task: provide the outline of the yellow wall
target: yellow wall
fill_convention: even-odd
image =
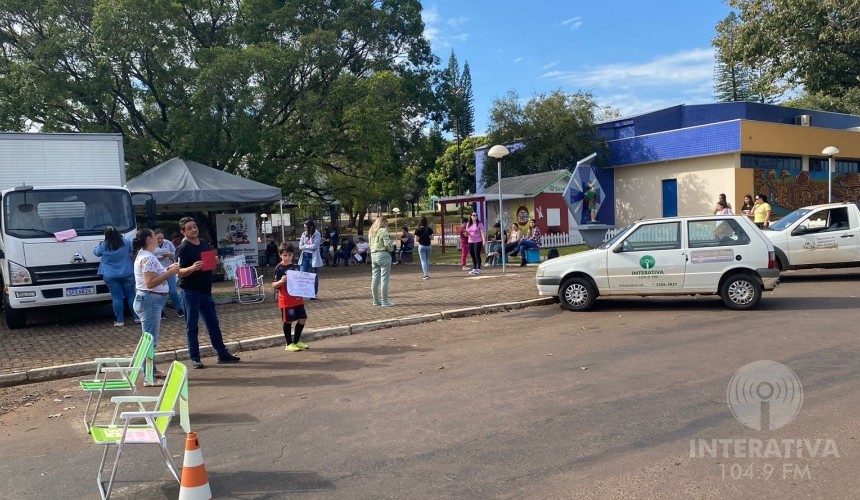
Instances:
[[[839,157],[856,159],[860,158],[860,133],[852,131],[845,131],[812,127],[741,120],[741,149],[744,153],[757,154],[779,154],[822,157],[821,151],[828,146],[837,146],[840,151]]]
[[[646,164],[640,164],[630,167],[622,167],[615,169],[616,226],[623,227],[643,217],[653,218],[662,216],[662,179],[677,179],[678,197],[678,215],[682,216],[707,214],[712,212],[719,193],[725,193],[729,202],[735,207],[739,196],[742,203],[742,196],[753,189],[751,168],[750,172],[748,188],[736,183],[736,175],[739,170],[739,154],[734,153],[721,155]]]

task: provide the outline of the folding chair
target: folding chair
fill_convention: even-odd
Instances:
[[[258,303],[265,301],[265,293],[263,285],[263,276],[258,274],[256,268],[249,266],[236,267],[236,274],[235,285],[238,301],[243,304]]]
[[[176,412],[175,408],[183,392],[187,395],[185,388],[187,383],[187,366],[174,360],[171,365],[164,385],[159,396],[116,396],[110,399],[116,404],[113,419],[109,425],[95,425],[90,428],[94,443],[105,446],[97,476],[97,480],[102,499],[109,499],[124,445],[141,444],[158,445],[168,468],[175,479],[180,482],[178,471],[168,448],[166,432],[171,421]],[[109,480],[106,489],[102,476],[109,449],[113,445],[117,446],[116,456],[112,466]],[[137,403],[142,411],[119,412],[120,406],[129,403]],[[154,403],[153,410],[149,411],[142,410],[147,403]],[[117,413],[124,422],[117,425]],[[136,423],[132,424],[133,419]]]
[[[137,394],[137,381],[143,371],[146,376],[147,359],[153,360],[153,337],[148,333],[143,333],[131,358],[96,358],[97,367],[94,378],[80,381],[80,386],[84,391],[89,393],[89,397],[83,418],[86,430],[90,433],[90,428],[95,422],[103,395],[108,391],[129,391],[133,394]],[[88,419],[92,398],[98,393],[97,401],[92,416]],[[149,366],[150,372],[152,365],[150,361]]]

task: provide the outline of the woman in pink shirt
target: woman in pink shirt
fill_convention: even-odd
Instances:
[[[484,225],[479,221],[477,213],[472,213],[469,223],[466,226],[466,232],[468,239],[469,249],[473,264],[473,268],[469,274],[479,275],[481,270],[481,260],[482,249],[485,242]]]

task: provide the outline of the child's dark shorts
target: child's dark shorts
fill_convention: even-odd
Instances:
[[[295,321],[301,319],[307,319],[306,311],[304,305],[300,305],[290,308],[282,308],[281,311],[282,321],[286,323]]]

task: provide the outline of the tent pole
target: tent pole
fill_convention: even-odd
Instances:
[[[280,225],[281,239],[281,243],[283,243],[287,240],[285,240],[284,217],[283,206],[284,202],[283,198],[281,198],[279,206],[280,212],[280,219],[281,223]]]

